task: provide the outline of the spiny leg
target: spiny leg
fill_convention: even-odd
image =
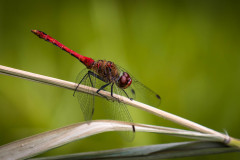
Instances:
[[[133,98],[130,98],[126,92],[125,91],[125,90],[121,88],[124,93],[126,94],[127,98],[129,98],[131,100],[133,100]]]
[[[120,102],[119,99],[113,96],[113,87],[114,83],[112,83],[111,88],[111,97],[115,98],[115,99],[119,101],[117,102]]]
[[[80,92],[79,93],[77,89],[77,93],[76,91],[75,95],[78,99],[79,104],[83,114],[85,120],[87,121],[92,120],[92,119],[94,112],[94,101],[95,103],[94,97],[95,99],[95,94],[89,94]],[[85,69],[78,75],[77,80],[79,82],[75,85],[77,86],[78,83],[81,84],[81,85],[85,85],[90,87],[95,86],[95,78],[88,74],[88,71]],[[88,88],[87,90],[89,91]],[[87,71],[87,73],[85,72]]]
[[[114,83],[112,83],[111,88],[111,97],[112,97],[118,101],[118,102],[122,102],[119,100],[119,98],[113,96],[113,89]]]
[[[77,89],[82,82],[86,77],[88,74],[89,73],[85,74],[85,75],[82,79],[78,84],[74,91],[73,96],[75,96],[75,91],[76,93]]]
[[[107,83],[108,84],[106,84],[100,87],[100,89],[98,89],[96,93],[97,93],[103,97],[107,99],[109,99],[107,97],[99,93],[101,91],[99,90],[104,90],[104,88],[105,88],[112,83],[108,83],[103,79],[103,78],[91,71],[88,71],[88,74],[93,76],[93,77],[97,78],[102,81]],[[112,95],[112,94],[111,93],[111,95]]]
[[[94,87],[92,81],[91,77],[90,76],[89,72],[87,73],[88,75],[90,80],[91,86],[92,87]]]
[[[112,83],[108,83],[100,87],[100,89],[98,89],[96,93],[107,99],[109,99],[107,97],[99,93],[99,92],[111,84]]]
[[[97,77],[96,77],[94,73],[90,71],[87,72],[89,73],[86,73],[84,77],[82,79],[78,84],[74,91],[73,97],[74,95],[75,97],[75,91],[76,93],[77,89],[82,82],[86,77],[87,76],[89,76],[90,81],[92,88],[93,86],[93,85],[90,75],[95,76],[93,77],[99,78]]]
[[[111,95],[113,98],[113,87],[114,83],[112,83],[111,88]]]
[[[94,77],[95,77],[102,81],[107,83],[103,78],[91,71],[88,71],[88,74],[93,76]]]

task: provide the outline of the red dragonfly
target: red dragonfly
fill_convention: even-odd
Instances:
[[[112,62],[111,61],[101,60],[96,61],[91,58],[81,55],[70,49],[59,42],[45,33],[41,31],[36,30],[32,30],[33,33],[39,37],[55,45],[68,53],[76,58],[87,67],[87,68],[80,72],[77,79],[78,86],[76,86],[76,90],[77,89],[80,84],[86,85],[91,87],[98,88],[97,93],[103,96],[99,92],[103,90],[111,92],[111,96],[113,97],[113,93],[119,95],[124,96],[132,100],[133,99],[157,107],[160,105],[160,100],[161,100],[160,96],[148,88],[138,81],[130,74],[126,70]],[[86,121],[91,120],[94,113],[94,95],[87,94],[79,92],[76,92],[79,103],[85,119]],[[129,112],[125,104],[114,101],[115,106],[110,105],[109,109],[113,111],[110,115],[112,119],[124,121],[133,122]],[[132,124],[133,132],[131,133],[135,132],[135,128]],[[129,138],[133,138],[135,136],[128,136]]]

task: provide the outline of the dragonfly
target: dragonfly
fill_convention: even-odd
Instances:
[[[118,99],[118,97],[113,97],[116,95],[124,96],[132,100],[136,100],[150,105],[155,107],[159,107],[161,99],[159,95],[144,85],[135,78],[128,72],[123,68],[113,62],[105,60],[98,60],[96,61],[91,58],[82,55],[70,49],[55,39],[43,32],[38,30],[32,30],[30,31],[39,37],[55,45],[68,53],[77,59],[87,67],[78,74],[76,81],[77,85],[73,95],[76,93],[85,121],[93,120],[92,119],[94,113],[95,101],[95,96],[93,95],[79,92],[75,92],[80,84],[99,89],[95,92],[98,94],[109,100],[108,98],[101,95],[100,91],[104,90],[110,92],[112,97]],[[133,124],[133,120],[125,104],[118,101],[113,101],[112,105],[108,106],[108,110],[111,110],[109,115],[111,119],[129,122]],[[134,137],[134,134],[128,133],[128,137],[127,139],[131,141]],[[136,126],[132,125],[132,129],[131,133],[135,133],[135,127]]]

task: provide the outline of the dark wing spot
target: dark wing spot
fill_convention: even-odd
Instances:
[[[132,88],[131,90],[132,94],[134,94],[135,96],[135,92]]]
[[[136,126],[132,125],[133,132],[137,131],[135,129],[135,127]]]
[[[161,98],[157,93],[156,96],[158,99],[162,99]]]

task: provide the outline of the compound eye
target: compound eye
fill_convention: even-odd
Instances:
[[[123,87],[127,82],[127,78],[125,76],[121,76],[120,80],[120,84],[123,84]]]
[[[120,78],[119,79],[118,86],[121,88],[125,89],[131,85],[132,81],[128,73],[124,72]]]

